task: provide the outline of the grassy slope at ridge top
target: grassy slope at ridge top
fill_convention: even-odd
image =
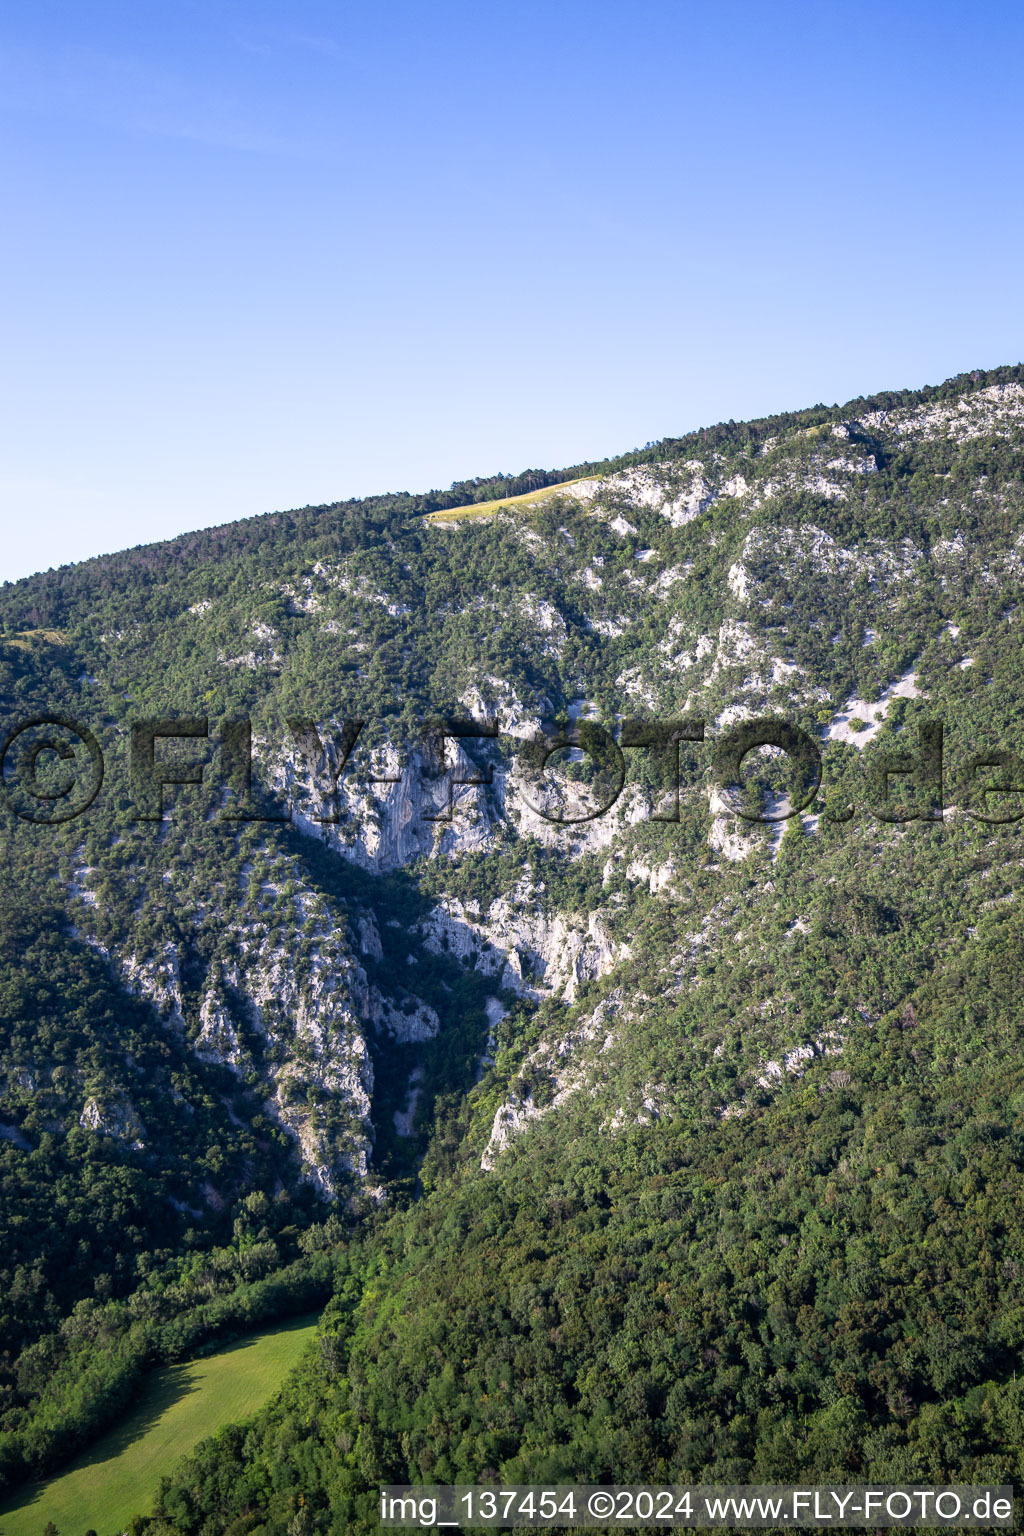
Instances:
[[[489,516],[502,509],[531,508],[562,494],[586,480],[600,478],[596,476],[585,476],[573,480],[562,482],[534,491],[530,491],[520,495],[460,506],[429,513],[424,517],[426,522],[443,524]]]
[[[155,1371],[138,1406],[109,1434],[85,1452],[63,1475],[21,1491],[12,1511],[0,1515],[1,1536],[37,1536],[49,1520],[63,1533],[94,1527],[103,1536],[123,1529],[134,1514],[151,1506],[160,1481],[178,1459],[219,1429],[257,1411],[297,1363],[317,1326],[307,1317],[239,1341],[215,1354]]]

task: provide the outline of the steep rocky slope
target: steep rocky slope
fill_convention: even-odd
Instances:
[[[537,501],[448,508],[404,497],[283,514],[31,579],[2,589],[4,713],[10,730],[34,714],[72,718],[94,731],[107,765],[102,791],[83,815],[53,828],[18,820],[15,754],[7,765],[6,853],[20,879],[60,901],[71,937],[101,958],[113,985],[145,1006],[151,1032],[215,1077],[218,1111],[275,1147],[273,1174],[230,1158],[195,1168],[178,1239],[202,1247],[255,1189],[299,1199],[305,1222],[334,1205],[356,1224],[454,1180],[495,1179],[530,1147],[633,1146],[637,1133],[755,1121],[806,1081],[840,1093],[852,1080],[848,1060],[945,964],[982,941],[1016,901],[1021,858],[1015,794],[1024,686],[1019,637],[1024,556],[1024,373],[1007,368],[926,391],[709,431],[595,467]],[[35,1083],[48,1081],[47,1135],[99,1137],[126,1166],[147,1167],[152,1131],[126,1083],[70,1066],[59,1079],[22,1031],[4,1043],[4,1156],[26,1157],[44,1132],[28,1112]],[[159,758],[205,764],[202,783],[164,785],[165,819],[144,822],[128,756],[133,722],[201,720],[189,738],[161,740]],[[769,718],[799,727],[821,754],[821,787],[794,816],[794,763],[769,745],[751,753],[742,774],[723,774],[722,745],[742,722]],[[227,721],[252,719],[252,797],[245,792]],[[544,728],[558,747],[540,775],[529,746]],[[635,745],[654,722],[684,739]],[[943,783],[928,757],[941,724]],[[466,734],[441,740],[441,721],[462,721]],[[166,1085],[167,1115],[190,1090]]]
[[[415,991],[417,949],[423,946],[490,980],[492,998],[550,1000],[566,1011],[566,1036],[583,1027],[573,1010],[580,982],[608,976],[631,951],[628,916],[638,889],[677,904],[695,858],[708,896],[702,943],[737,945],[703,871],[778,852],[784,822],[765,829],[739,820],[709,781],[712,740],[740,719],[783,714],[822,738],[826,790],[795,824],[820,841],[832,772],[946,704],[947,753],[972,736],[964,721],[1014,650],[1022,540],[1015,526],[1024,385],[971,380],[945,398],[820,415],[823,420],[731,441],[581,479],[542,502],[425,524],[378,516],[366,537],[344,539],[345,512],[326,510],[281,548],[194,564],[160,548],[5,589],[11,721],[29,704],[66,707],[102,732],[112,793],[59,834],[8,824],[10,836],[62,843],[73,929],[101,949],[126,989],[150,1001],[165,1027],[184,1031],[198,1059],[222,1063],[261,1095],[263,1106],[293,1137],[306,1175],[333,1196],[346,1169],[374,1184],[370,1033],[404,1048],[436,1039],[441,1015]],[[206,791],[165,790],[171,821],[159,830],[132,824],[123,752],[130,720],[147,715],[223,717],[247,707],[255,719],[255,774],[291,812],[290,826],[197,828],[218,801],[212,762]],[[550,773],[539,792],[517,747],[559,713],[567,721],[700,718],[706,743],[683,746],[680,824],[651,821],[659,812],[646,753],[626,750],[626,783],[609,811],[586,821],[587,787]],[[343,913],[304,865],[306,836],[371,874],[403,872],[429,894],[430,912],[407,933],[410,949],[389,990],[369,981],[361,957],[381,962],[379,918],[355,901]],[[496,721],[497,739],[447,743],[447,764],[416,731],[443,714]],[[569,905],[532,873],[535,858],[584,869],[588,896]],[[199,944],[196,975],[182,995],[183,948]],[[468,866],[482,894],[467,905],[458,892]],[[196,867],[192,836],[217,841]],[[352,544],[329,559],[311,557],[330,542]],[[352,750],[349,720],[366,721]],[[1003,684],[998,709],[1015,708]]]

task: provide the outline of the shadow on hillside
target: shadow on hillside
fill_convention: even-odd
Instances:
[[[117,1425],[48,1478],[14,1490],[0,1505],[0,1536],[3,1530],[3,1517],[29,1508],[40,1501],[51,1484],[71,1473],[104,1466],[113,1462],[157,1426],[165,1414],[182,1401],[200,1390],[198,1371],[207,1355],[215,1354],[220,1358],[245,1351],[255,1346],[265,1333],[247,1335],[232,1342],[218,1345],[187,1361],[155,1369],[143,1383],[140,1396]],[[308,1327],[318,1314],[304,1314],[270,1330],[274,1335]]]
[[[349,913],[354,923],[361,910],[373,915],[382,953],[376,958],[360,948],[356,932],[352,934],[353,949],[369,981],[398,1003],[410,993],[436,1010],[441,1026],[437,1036],[412,1044],[395,1041],[384,1029],[367,1028],[365,1036],[375,1074],[371,1114],[375,1132],[373,1164],[385,1177],[403,1177],[415,1172],[429,1137],[435,1101],[448,1095],[460,1100],[473,1088],[488,1034],[487,999],[498,994],[498,979],[425,942],[424,926],[435,909],[436,895],[421,885],[417,866],[378,873],[365,870],[323,840],[291,825],[283,832],[310,885]],[[393,1113],[405,1107],[412,1067],[421,1069],[420,1129],[410,1137],[396,1134]]]
[[[52,1482],[73,1472],[101,1466],[118,1458],[135,1442],[152,1430],[166,1412],[197,1389],[198,1385],[194,1379],[194,1362],[183,1362],[177,1365],[160,1369],[143,1389],[141,1397],[117,1426],[47,1479],[14,1490],[10,1498],[0,1505],[0,1532],[3,1517],[28,1508],[41,1500]]]

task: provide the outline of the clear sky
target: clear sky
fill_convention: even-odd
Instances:
[[[1023,5],[906,0],[806,4],[764,0],[371,0],[9,0],[0,20],[1,396],[0,420],[0,579],[258,512],[381,491],[446,486],[455,478],[598,458],[704,424],[931,381],[1024,357]]]

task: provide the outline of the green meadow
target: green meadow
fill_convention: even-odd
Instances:
[[[101,1536],[116,1536],[134,1515],[150,1511],[160,1480],[185,1453],[224,1426],[252,1415],[269,1399],[300,1358],[315,1333],[316,1318],[305,1317],[268,1331],[242,1339],[210,1356],[155,1371],[140,1401],[120,1425],[80,1455],[61,1475],[19,1491],[16,1501],[0,1512],[0,1536],[40,1536],[50,1521],[62,1536],[81,1536],[92,1527]]]
[[[445,523],[470,520],[490,516],[503,509],[525,509],[542,503],[564,493],[573,486],[581,484],[583,479],[595,479],[593,475],[574,480],[562,482],[512,497],[470,504],[437,511],[426,515],[425,522]]]

